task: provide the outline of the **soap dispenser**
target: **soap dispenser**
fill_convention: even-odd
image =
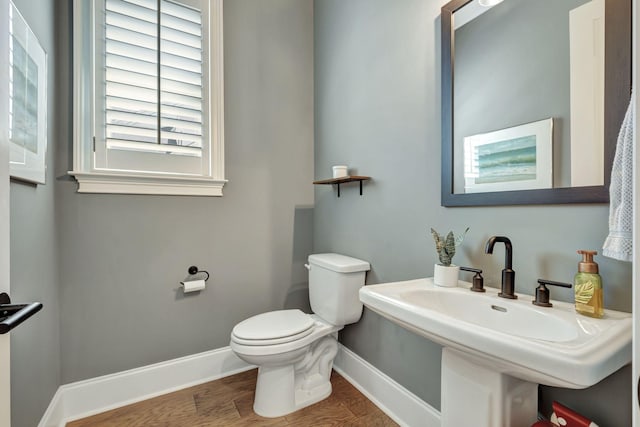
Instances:
[[[574,278],[575,302],[575,308],[578,313],[591,317],[600,318],[604,316],[602,279],[598,273],[598,264],[593,260],[593,256],[598,253],[594,251],[580,250],[576,252],[582,255],[582,260],[578,265],[578,272]]]

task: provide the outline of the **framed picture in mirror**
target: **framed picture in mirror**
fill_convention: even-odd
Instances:
[[[7,63],[9,67],[9,131],[10,153],[10,174],[13,178],[39,184],[45,184],[47,119],[46,115],[47,95],[47,55],[27,23],[14,4],[10,2],[8,34],[4,34],[9,38],[9,57]]]
[[[553,119],[547,119],[486,133],[464,137],[464,165],[465,193],[493,191],[523,190],[549,188],[553,186]]]

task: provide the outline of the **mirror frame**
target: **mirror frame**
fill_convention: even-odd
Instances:
[[[573,187],[481,193],[454,193],[453,137],[454,109],[453,101],[454,79],[454,58],[455,44],[453,27],[453,14],[473,0],[452,0],[441,8],[441,86],[442,132],[441,171],[441,205],[446,207],[465,206],[527,205],[540,204],[599,203],[608,203],[610,178],[618,133],[629,103],[631,91],[631,0],[605,0],[605,110],[604,127],[605,149],[604,158],[605,164],[604,185],[598,186]]]

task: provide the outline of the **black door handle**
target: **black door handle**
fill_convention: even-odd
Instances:
[[[12,304],[8,294],[4,293],[0,293],[0,334],[5,334],[13,329],[42,309],[43,305],[41,303],[37,302],[26,304]]]

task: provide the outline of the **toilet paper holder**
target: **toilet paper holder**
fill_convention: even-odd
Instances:
[[[206,286],[205,282],[209,279],[210,276],[208,272],[204,270],[199,270],[197,266],[190,266],[188,269],[188,275],[184,281],[180,282],[182,289],[185,294],[199,292],[204,290]],[[205,279],[200,273],[207,274]]]
[[[206,274],[206,278],[204,278],[204,282],[208,280],[210,276],[209,272],[205,270],[199,270],[197,266],[190,266],[188,269],[188,273],[189,275],[185,281],[195,279],[191,276],[199,275],[198,274],[202,273]]]

